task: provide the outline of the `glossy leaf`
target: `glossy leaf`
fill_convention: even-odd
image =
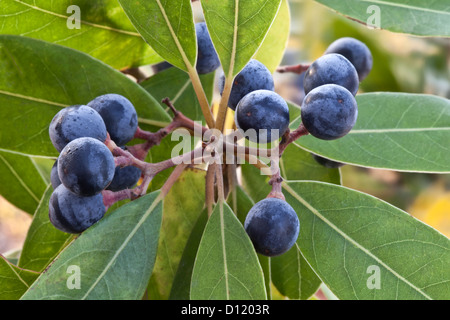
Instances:
[[[164,217],[161,228],[157,255],[151,282],[150,294],[150,298],[167,299],[170,294],[172,285],[182,256],[189,238],[203,208],[205,199],[204,195],[205,191],[205,171],[196,169],[186,169],[178,179],[165,198],[163,207]]]
[[[271,266],[272,270],[271,277],[275,286],[281,294],[291,299],[298,299],[305,300],[311,297],[318,289],[322,282],[316,275],[303,257],[297,244],[295,244],[289,251],[282,255],[271,258]],[[299,227],[303,227],[301,223]]]
[[[315,0],[325,5],[352,19],[356,20],[371,27],[375,27],[392,31],[424,36],[450,36],[450,9],[448,5],[445,1],[435,1],[429,2],[418,0],[366,0],[362,1],[354,0],[343,0],[339,1],[327,0]]]
[[[4,258],[1,254],[0,257],[0,300],[18,300],[28,289],[31,285],[36,279],[39,275],[39,273],[17,267]]]
[[[401,210],[387,203],[366,194],[336,185],[319,182],[293,181],[284,185],[286,199],[297,213],[301,222],[300,234],[297,243],[307,261],[322,280],[339,299],[381,299],[385,300],[398,299],[446,299],[450,293],[450,241],[445,236]]]
[[[73,239],[73,235],[57,230],[51,223],[49,219],[49,199],[54,189],[49,184],[33,216],[32,222],[28,230],[27,234],[20,257],[18,265],[19,267],[40,272],[44,270],[67,244]]]
[[[198,249],[204,229],[208,219],[207,211],[205,208],[201,213],[198,219],[192,229],[192,231],[188,239],[179,263],[177,271],[174,278],[170,294],[169,299],[174,300],[189,300],[190,296],[190,290],[192,274]]]
[[[290,101],[286,101],[288,105],[289,109],[289,113],[290,123],[289,127],[291,130],[295,130],[299,125],[301,121],[300,117],[301,113],[301,107],[298,105]]]
[[[450,138],[450,100],[434,96],[428,95],[397,93],[369,93],[357,95],[358,109],[358,118],[355,126],[347,135],[340,139],[329,141],[320,140],[309,135],[299,139],[295,143],[306,150],[336,161],[362,166],[402,171],[446,173],[450,173],[450,151],[448,145]]]
[[[95,0],[77,0],[76,2],[65,0],[55,2],[42,0],[31,1],[27,0],[3,0],[0,9],[0,33],[19,35],[47,41],[82,51],[104,62],[117,69],[154,63],[162,60],[145,42],[129,21],[117,1]]]
[[[262,270],[252,244],[242,225],[226,203],[222,205],[217,204],[206,225],[198,250],[192,276],[190,298],[204,300],[229,300],[266,299],[266,292]]]
[[[280,7],[281,0],[276,0],[268,1],[262,0],[248,1],[236,0],[234,1],[212,0],[201,2],[207,26],[224,71],[226,76],[235,76],[247,63],[254,55],[263,41]]]
[[[290,16],[290,12],[288,0],[282,0],[280,8],[264,40],[254,57],[257,60],[261,62],[273,73],[279,65],[284,55],[290,33],[290,25],[291,21]]]
[[[235,190],[230,192],[227,202],[230,207],[236,215],[241,223],[244,224],[247,214],[254,204],[254,202],[251,198],[242,187],[238,185]]]
[[[97,300],[102,299],[121,300],[141,299],[145,291],[155,261],[162,215],[162,202],[158,192],[154,192],[128,203],[108,215],[88,229],[62,251],[46,271],[42,274],[21,299],[27,300],[42,299],[52,299]],[[75,290],[71,285],[77,285],[78,280],[79,288]]]
[[[31,214],[35,211],[46,188],[47,183],[36,165],[34,159],[25,155],[13,153],[0,149],[0,175],[2,178],[2,182],[0,185],[0,194],[11,203],[21,209]]]
[[[339,170],[334,168],[329,168],[325,167],[314,160],[312,154],[293,145],[289,145],[285,150],[280,160],[280,166],[282,177],[287,180],[308,180],[321,181],[339,184],[341,183],[340,179],[341,179]]]
[[[130,0],[119,0],[128,17],[138,31],[153,49],[163,58],[173,65],[188,72],[196,63],[197,50],[196,39],[191,2],[190,0],[152,0],[148,1]]]
[[[32,155],[57,156],[58,153],[51,143],[48,133],[48,127],[54,115],[63,107],[75,104],[86,104],[94,98],[104,93],[115,93],[124,95],[134,104],[139,117],[154,125],[164,126],[171,119],[168,115],[154,99],[144,89],[121,73],[99,61],[81,52],[65,47],[25,37],[5,35],[0,35],[0,116],[2,127],[2,133],[0,137],[0,149]]]
[[[168,97],[174,105],[176,109],[180,111],[186,116],[194,120],[205,122],[200,105],[196,97],[196,94],[192,85],[192,81],[187,73],[175,67],[171,67],[154,75],[139,84],[146,89],[158,102],[167,97]],[[210,102],[212,99],[214,88],[215,72],[199,76],[202,83],[204,90]],[[167,108],[166,104],[161,106]]]

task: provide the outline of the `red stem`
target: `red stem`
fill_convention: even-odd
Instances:
[[[310,66],[310,64],[296,64],[298,65],[293,65],[281,66],[276,69],[277,72],[281,73],[285,73],[289,72],[293,73],[300,74],[306,71],[307,71]]]
[[[279,160],[284,152],[288,145],[300,138],[300,137],[309,134],[302,122],[298,128],[293,131],[288,130],[282,137],[281,141],[278,147],[278,159],[272,159],[271,167],[274,172],[270,178],[269,183],[272,187],[272,191],[268,194],[267,198],[278,198],[284,200],[286,200],[282,192],[282,186],[283,178],[281,177],[279,165]]]

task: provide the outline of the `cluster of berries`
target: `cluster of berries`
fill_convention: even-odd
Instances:
[[[132,140],[137,129],[137,115],[134,107],[129,100],[119,94],[106,94],[96,98],[86,105],[74,105],[60,110],[51,121],[49,128],[49,134],[53,145],[60,154],[54,164],[51,173],[51,183],[54,190],[51,196],[49,204],[49,215],[51,223],[58,229],[68,233],[79,233],[85,230],[103,217],[106,211],[102,191],[106,189],[113,191],[117,191],[132,187],[137,183],[141,175],[141,171],[133,166],[120,167],[115,165],[114,156],[105,143],[108,136],[119,146],[125,149],[125,144]]]

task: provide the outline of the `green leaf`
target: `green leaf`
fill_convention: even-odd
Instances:
[[[312,154],[295,146],[291,145],[286,148],[280,160],[280,168],[282,177],[287,180],[311,180],[328,182],[337,184],[341,183],[340,178],[341,180],[339,169],[327,168],[321,165],[313,158]]]
[[[281,294],[291,299],[297,299],[306,300],[312,296],[318,289],[322,282],[316,275],[303,257],[297,244],[295,244],[289,251],[282,255],[271,258],[271,277],[275,286]]]
[[[18,300],[23,294],[31,285],[36,279],[39,275],[39,273],[19,268],[11,263],[7,260],[0,254],[0,300]]]
[[[235,300],[258,299],[266,299],[266,292],[262,270],[252,244],[242,225],[226,203],[216,205],[208,221],[201,240],[196,259],[192,276],[190,297],[194,300]]]
[[[289,112],[290,123],[289,128],[292,130],[294,130],[300,125],[301,121],[300,117],[301,113],[301,107],[298,105],[290,101],[286,100],[287,104],[288,104]]]
[[[31,1],[23,0],[3,0],[0,9],[0,33],[26,36],[66,46],[86,53],[108,64],[117,69],[154,63],[162,60],[145,42],[127,18],[117,1],[95,0],[78,0],[74,3],[68,0],[53,2],[42,0]],[[73,11],[71,5],[75,5],[74,9],[80,11]]]
[[[189,300],[190,296],[190,290],[192,274],[198,249],[204,229],[208,220],[207,210],[205,208],[201,213],[196,223],[192,229],[192,231],[187,241],[174,278],[170,294],[169,299],[174,300]]]
[[[322,280],[339,299],[382,299],[386,300],[399,299],[447,299],[450,293],[450,241],[445,236],[401,210],[372,196],[340,186],[319,182],[294,181],[284,184],[286,199],[298,214],[300,221],[300,232],[297,243],[307,261]]]
[[[54,189],[49,185],[41,199],[39,205],[34,214],[32,222],[28,230],[27,234],[20,257],[18,265],[19,267],[40,272],[43,271],[58,254],[73,238],[73,236],[58,230],[51,223],[49,219],[49,208],[48,206],[50,197]]]
[[[176,109],[180,111],[186,116],[192,119],[205,122],[204,117],[189,75],[185,72],[177,68],[171,67],[154,75],[139,84],[146,90],[158,101],[168,97],[174,105]],[[199,76],[209,101],[213,100],[212,99],[214,88],[215,73],[212,72],[207,74]],[[168,106],[160,104],[166,108]]]
[[[279,65],[284,55],[290,33],[290,12],[288,0],[282,0],[280,8],[264,40],[255,55],[254,58],[262,63],[273,73]]]
[[[333,160],[360,166],[404,171],[438,173],[449,173],[450,169],[448,141],[450,141],[450,100],[435,96],[416,94],[394,93],[370,93],[357,95],[358,109],[358,119],[353,129],[345,137],[331,141],[324,141],[309,135],[301,138],[294,143],[309,151]]]
[[[227,201],[228,204],[239,220],[243,225],[247,214],[253,206],[254,202],[241,186],[237,185],[234,191],[232,190],[229,195]]]
[[[352,19],[371,26],[396,32],[425,36],[450,36],[450,9],[448,5],[445,1],[438,1],[428,2],[420,0],[343,0],[339,1],[327,0],[315,0],[325,5]],[[380,26],[376,25],[378,19]]]
[[[153,293],[150,298],[168,299],[180,261],[189,238],[203,208],[205,199],[205,171],[197,169],[186,169],[178,179],[169,192],[164,201],[164,217],[161,228],[157,255],[151,282],[153,288],[148,289]]]
[[[142,1],[138,0],[118,0],[128,17],[138,31],[153,49],[163,58],[173,65],[187,72],[195,66],[197,54],[197,50],[196,37],[192,9],[190,0],[173,0],[169,1],[157,0]]]
[[[281,0],[276,0],[268,1],[264,0],[244,1],[235,0],[235,1],[211,0],[207,1],[201,1],[205,19],[212,40],[222,65],[224,72],[227,77],[235,76],[248,62],[254,55],[263,41],[272,24],[281,4]]]
[[[82,300],[89,299],[96,300],[101,299],[122,300],[141,299],[144,293],[154,265],[162,216],[162,200],[158,192],[154,192],[130,202],[115,210],[81,234],[78,238],[63,250],[46,271],[35,282],[22,298],[26,300],[45,299],[67,299]],[[75,277],[79,276],[79,289],[74,289],[70,285],[78,284]]]
[[[2,130],[0,137],[0,149],[31,155],[57,156],[58,153],[51,143],[48,133],[48,127],[54,115],[63,107],[75,104],[86,104],[94,98],[102,94],[109,93],[121,94],[128,98],[134,105],[140,118],[154,125],[163,126],[171,119],[168,115],[154,99],[144,89],[121,73],[99,61],[83,53],[61,46],[25,37],[5,35],[0,35],[0,115]]]
[[[22,210],[31,214],[35,211],[46,188],[47,183],[39,171],[33,158],[20,154],[12,153],[2,149],[0,149],[0,175],[2,178],[2,182],[0,185],[0,194],[11,203]],[[2,135],[0,132],[0,141]]]

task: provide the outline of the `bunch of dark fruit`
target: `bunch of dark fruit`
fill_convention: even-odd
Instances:
[[[123,146],[133,138],[137,128],[137,115],[134,107],[129,100],[118,94],[106,94],[96,98],[86,105],[76,105],[65,108],[59,111],[52,120],[49,127],[49,135],[54,146],[60,153],[51,171],[51,182],[54,189],[50,199],[49,208],[50,221],[59,229],[68,233],[80,233],[102,218],[106,211],[102,191],[106,189],[116,191],[132,187],[136,184],[141,175],[140,170],[133,166],[122,167],[116,166],[113,154],[105,144],[108,135],[118,146]]]
[[[93,100],[86,105],[78,105],[65,108],[56,114],[49,127],[51,141],[60,154],[52,170],[51,180],[54,190],[49,202],[49,217],[55,227],[65,232],[80,233],[102,218],[107,210],[102,193],[106,189],[114,191],[130,188],[136,184],[141,176],[141,170],[134,166],[116,166],[114,156],[105,143],[108,138],[122,148],[134,137],[138,127],[136,110],[128,99],[116,94],[106,94]],[[318,139],[331,140],[343,137],[353,128],[357,118],[358,110],[355,98],[360,83],[372,69],[372,55],[362,42],[352,38],[342,38],[331,44],[323,56],[312,63],[306,71],[304,83],[306,95],[301,107],[302,123],[299,128],[302,134],[310,134]],[[253,58],[234,79],[227,106],[234,111],[236,128],[249,140],[261,143],[270,143],[281,137],[282,143],[289,133],[289,110],[286,101],[274,91],[273,74],[260,62]],[[244,227],[258,253],[268,256],[276,256],[287,252],[295,243],[299,235],[300,225],[297,213],[286,201],[280,190],[282,178],[278,176],[271,176],[272,192],[264,199],[256,203],[247,214]],[[196,26],[198,51],[197,72],[202,74],[211,72],[219,68],[220,62],[209,35],[206,24],[199,22]],[[331,164],[319,156],[313,155],[318,162],[329,167],[337,167],[343,164]],[[224,89],[225,77],[222,73],[219,83],[220,94]],[[244,134],[253,129],[256,135]],[[272,136],[272,130],[276,130],[277,134]],[[274,184],[278,189],[275,193]]]
[[[359,84],[368,74],[372,67],[372,56],[370,51],[364,43],[353,38],[341,38],[332,43],[328,48],[323,56],[314,61],[306,70],[304,81],[305,96],[301,108],[302,127],[311,135],[321,140],[333,140],[343,137],[352,129],[356,122],[358,112],[357,103],[355,97],[359,88]],[[269,134],[271,129],[277,129],[279,133],[278,137],[282,137],[288,129],[289,123],[289,111],[286,103],[274,90],[273,78],[269,70],[261,63],[252,59],[235,78],[228,103],[229,107],[235,111],[235,122],[238,129],[244,131],[253,129],[257,131],[261,130],[264,134],[258,134],[255,142],[271,142],[276,139]],[[283,196],[275,196],[272,192],[266,198],[255,204],[247,215],[244,226],[258,253],[268,256],[276,256],[284,253],[292,247],[298,237],[300,225],[297,215],[291,206],[285,201]],[[327,167],[336,168],[344,165],[313,154],[314,159],[319,163]],[[223,93],[225,78],[222,74],[219,85],[220,92]]]

